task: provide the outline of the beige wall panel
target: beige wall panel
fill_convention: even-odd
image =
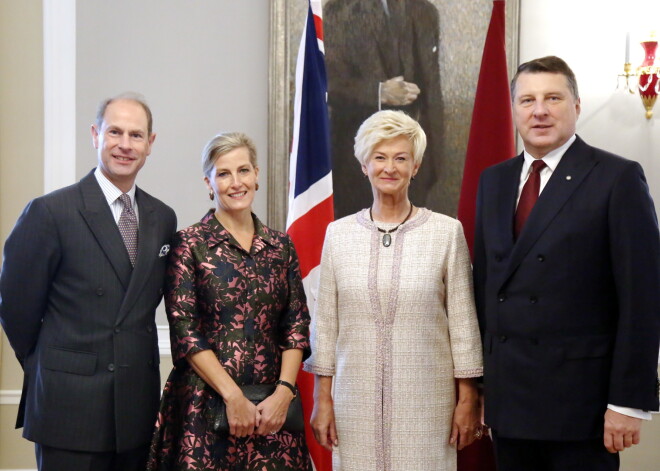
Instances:
[[[2,246],[24,206],[31,199],[43,193],[43,89],[42,0],[1,0],[0,5],[0,231],[0,246]],[[32,444],[21,437],[21,431],[14,428],[17,409],[17,404],[2,404],[0,408],[0,469],[36,469]],[[3,332],[0,338],[0,391],[20,390],[22,383],[22,371]]]

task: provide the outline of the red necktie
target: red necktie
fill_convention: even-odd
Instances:
[[[515,216],[514,234],[517,239],[523,228],[527,219],[533,208],[538,198],[540,189],[540,171],[547,166],[543,160],[535,160],[531,166],[531,172],[523,187],[518,204]]]

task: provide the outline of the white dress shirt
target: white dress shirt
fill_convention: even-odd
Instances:
[[[118,198],[123,194],[102,172],[98,166],[93,174],[99,184],[111,210],[116,223],[118,224],[124,206]],[[135,196],[136,190],[136,186],[135,183],[127,193],[129,195],[138,223],[139,221],[139,215],[137,203]]]
[[[542,159],[546,165],[539,173],[540,179],[540,189],[539,194],[541,193],[560,161],[566,151],[575,140],[576,136],[574,135],[561,146],[545,155]],[[531,165],[536,159],[525,150],[523,154],[524,162],[522,167],[518,192],[517,202],[519,201],[522,190],[531,172]]]

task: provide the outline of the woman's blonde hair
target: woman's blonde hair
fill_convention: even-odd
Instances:
[[[426,134],[417,121],[402,111],[392,110],[382,110],[373,114],[362,123],[355,137],[354,152],[356,158],[362,165],[366,165],[367,161],[373,150],[379,143],[385,140],[400,136],[406,136],[411,141],[413,158],[415,164],[421,164],[426,147],[427,141]]]
[[[212,138],[206,145],[202,153],[202,169],[205,176],[210,178],[214,168],[215,162],[220,156],[239,148],[246,148],[249,153],[250,162],[254,168],[257,168],[257,161],[256,148],[252,139],[245,134],[240,132],[228,132],[219,134]]]

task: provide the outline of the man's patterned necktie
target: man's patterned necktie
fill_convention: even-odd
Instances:
[[[132,206],[130,198],[128,194],[123,194],[118,198],[123,205],[123,209],[118,222],[118,226],[128,252],[131,263],[134,267],[137,256],[138,232],[138,227],[137,218]]]

